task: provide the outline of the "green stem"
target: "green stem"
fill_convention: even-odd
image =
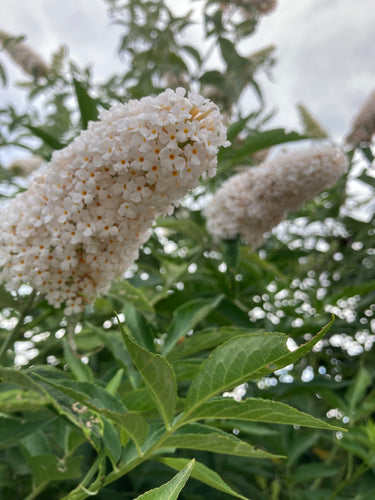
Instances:
[[[17,323],[11,334],[8,336],[2,345],[0,351],[0,363],[2,362],[10,345],[12,345],[23,332],[23,326],[24,320],[28,313],[36,295],[34,290],[29,296],[24,307],[21,312]]]
[[[343,489],[347,486],[352,483],[368,470],[368,466],[364,461],[359,468],[357,470],[355,474],[354,474],[348,479],[342,481],[329,498],[329,500],[334,500],[340,492]]]
[[[40,484],[35,488],[32,491],[24,500],[33,500],[38,497],[38,496],[46,487],[48,483],[49,482],[44,482]]]
[[[89,470],[78,486],[67,495],[61,500],[79,500],[87,497],[92,493],[88,490],[90,482],[95,474],[99,470],[98,477],[90,486],[90,488],[94,486],[99,479],[101,482],[101,472],[103,460],[103,457],[97,457],[97,458],[90,468]]]

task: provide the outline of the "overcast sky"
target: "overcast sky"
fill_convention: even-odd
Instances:
[[[274,123],[292,128],[298,125],[295,103],[302,102],[332,135],[339,141],[348,129],[352,118],[365,98],[375,87],[375,0],[278,0],[278,7],[273,13],[262,18],[255,35],[241,48],[244,53],[251,52],[270,44],[276,45],[278,62],[273,72],[273,81],[261,78],[268,106],[277,108],[279,112]],[[23,34],[27,36],[28,43],[48,61],[52,53],[62,44],[68,45],[71,58],[81,64],[91,63],[98,78],[114,73],[121,63],[117,57],[116,50],[121,29],[110,24],[103,0],[76,0],[72,1],[44,0],[1,0],[0,29],[16,35]],[[0,105],[18,97],[9,86],[5,90],[0,88]],[[23,76],[4,55],[0,53],[0,59],[16,79]],[[185,9],[191,3],[180,0],[169,0],[169,4],[178,9]]]

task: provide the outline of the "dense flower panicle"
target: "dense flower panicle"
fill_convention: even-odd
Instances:
[[[247,1],[243,2],[246,3],[250,4],[261,14],[266,14],[274,10],[276,6],[277,2],[277,0],[249,0],[246,2]]]
[[[233,5],[240,7],[242,11],[245,16],[251,18],[255,12],[256,15],[264,15],[269,13],[273,11],[277,4],[277,0],[231,0],[228,2],[222,2],[221,5],[224,10],[229,8]]]
[[[372,137],[375,132],[375,90],[369,96],[356,116],[353,122],[351,130],[346,139],[346,143],[353,146],[368,145],[371,141]]]
[[[4,48],[16,63],[27,73],[35,77],[46,76],[49,70],[47,65],[40,56],[33,51],[26,43],[15,40],[11,40],[3,46]],[[0,31],[0,41],[4,42],[8,39],[13,38],[13,36],[3,31]]]
[[[205,209],[208,230],[215,238],[228,239],[235,239],[238,235],[246,240],[251,247],[256,248],[262,244],[264,239],[264,233],[272,229],[285,217],[288,210],[296,210],[306,201],[314,197],[325,188],[333,186],[345,172],[347,168],[347,158],[339,149],[329,145],[325,145],[293,152],[280,154],[276,157],[246,171],[232,177],[224,183],[211,200]]]
[[[3,268],[0,275],[8,290],[17,290],[21,284],[28,283],[46,296],[49,303],[57,307],[65,303],[67,314],[79,311],[97,295],[108,291],[111,281],[123,273],[137,258],[139,249],[148,238],[150,227],[156,215],[169,213],[187,191],[197,186],[201,176],[215,175],[218,147],[227,144],[220,113],[213,103],[196,94],[185,97],[185,89],[179,88],[174,92],[170,88],[155,98],[150,97],[115,105],[112,109],[101,112],[99,121],[93,122],[65,149],[55,152],[49,165],[37,173],[28,190],[11,201],[0,216],[2,231],[0,237],[0,264]]]

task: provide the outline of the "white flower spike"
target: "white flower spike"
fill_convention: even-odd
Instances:
[[[67,315],[80,311],[98,295],[107,292],[113,279],[121,275],[137,258],[139,249],[149,237],[149,230],[156,215],[168,213],[189,190],[197,186],[201,176],[214,176],[216,169],[218,147],[227,145],[226,134],[218,108],[211,102],[196,94],[185,95],[185,89],[179,88],[174,91],[168,89],[157,97],[147,97],[121,104],[101,112],[99,121],[93,122],[65,149],[55,152],[49,165],[41,170],[31,182],[29,189],[12,200],[0,215],[1,232],[0,239],[0,277],[7,289],[16,291],[21,284],[27,283],[46,296],[49,303],[57,308],[64,304]]]
[[[270,160],[228,179],[215,194],[205,209],[208,231],[217,239],[233,239],[240,235],[253,249],[258,247],[264,242],[264,233],[269,231],[285,218],[287,211],[295,211],[305,202],[313,198],[324,189],[333,186],[347,170],[347,157],[338,149],[329,145],[322,145],[288,153],[283,153]]]

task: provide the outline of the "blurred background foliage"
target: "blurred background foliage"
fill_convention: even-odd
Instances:
[[[58,382],[62,372],[73,381],[91,382],[119,397],[126,407],[152,418],[155,410],[140,385],[139,377],[120,338],[115,310],[140,345],[154,353],[159,353],[167,334],[178,330],[178,343],[168,357],[176,372],[182,398],[203,361],[215,347],[239,331],[284,332],[298,345],[310,340],[335,314],[336,320],[328,333],[304,357],[269,375],[235,388],[233,398],[257,397],[282,402],[349,430],[345,433],[253,422],[219,420],[214,425],[257,447],[288,458],[268,460],[193,450],[175,452],[175,457],[195,458],[218,473],[233,489],[254,500],[374,499],[375,495],[374,353],[375,327],[375,240],[374,195],[375,183],[371,145],[347,152],[351,170],[334,188],[327,190],[279,225],[256,252],[240,241],[217,243],[207,233],[201,210],[211,193],[230,175],[258,164],[277,148],[327,140],[327,134],[304,105],[299,105],[301,130],[271,129],[268,123],[274,112],[264,100],[256,76],[276,64],[273,46],[252,54],[239,53],[238,44],[253,33],[262,16],[249,2],[207,1],[202,8],[200,26],[191,14],[178,18],[162,0],[107,0],[109,18],[123,29],[118,48],[122,63],[117,74],[100,84],[94,82],[90,66],[82,69],[69,60],[64,46],[52,56],[46,76],[30,77],[20,84],[30,100],[23,114],[11,105],[0,108],[0,146],[6,150],[27,151],[48,161],[53,151],[67,145],[105,107],[180,86],[200,92],[218,104],[226,119],[231,147],[219,152],[218,176],[206,182],[184,200],[172,216],[159,219],[136,264],[114,283],[109,295],[97,299],[74,324],[24,286],[16,297],[0,287],[0,331],[2,367],[14,367]],[[59,400],[59,412],[25,380],[8,379],[2,368],[0,392],[0,494],[3,499],[60,499],[76,486],[83,474],[90,474],[98,448],[88,431],[97,417],[95,411],[78,405],[71,412],[69,398],[50,385],[49,395]],[[147,461],[103,489],[97,479],[98,499],[130,499],[171,479],[171,469],[161,461]],[[5,200],[28,187],[24,172],[0,165],[1,197]],[[189,500],[232,498],[224,491],[219,491],[190,478],[178,498]],[[110,426],[103,431],[110,463],[116,464],[120,446]],[[193,331],[217,332],[196,350]],[[246,95],[257,95],[258,108],[248,110]],[[200,44],[191,42],[191,28],[201,30]],[[1,79],[7,81],[6,60],[1,53]],[[109,471],[108,458],[94,470]],[[15,345],[6,343],[11,334]]]

